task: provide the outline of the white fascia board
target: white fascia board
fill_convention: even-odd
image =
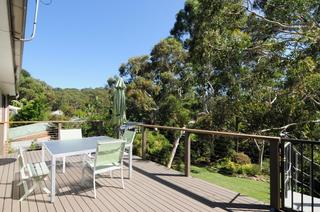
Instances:
[[[13,96],[16,94],[15,83],[14,59],[13,52],[13,47],[10,29],[10,19],[8,11],[9,7],[8,3],[9,1],[4,0],[0,0],[0,91],[1,89],[3,95],[9,95]]]

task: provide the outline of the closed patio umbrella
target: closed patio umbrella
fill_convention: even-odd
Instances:
[[[126,123],[126,115],[125,110],[126,112],[125,97],[125,90],[126,86],[122,78],[119,78],[116,83],[114,91],[113,104],[113,124],[117,126],[117,127],[121,126],[125,121]]]

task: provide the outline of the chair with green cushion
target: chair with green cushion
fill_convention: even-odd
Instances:
[[[128,155],[129,165],[129,173],[128,175],[129,179],[131,178],[132,174],[132,157],[133,143],[136,133],[135,131],[125,130],[125,131],[121,137],[122,139],[126,141],[125,148],[126,152],[127,150],[128,152],[129,153],[125,152],[125,155]]]
[[[121,175],[122,184],[122,188],[124,188],[123,173],[123,157],[125,146],[126,141],[117,141],[113,142],[98,142],[96,150],[95,158],[94,159],[90,158],[84,161],[84,166],[82,170],[82,181],[84,178],[84,174],[85,170],[91,171],[93,178],[94,198],[96,198],[96,188],[95,183],[96,179],[96,175],[111,171],[120,169]]]

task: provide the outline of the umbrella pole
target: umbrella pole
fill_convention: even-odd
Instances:
[[[118,138],[119,140],[120,136],[120,126],[117,125],[115,128],[116,134],[116,138]]]

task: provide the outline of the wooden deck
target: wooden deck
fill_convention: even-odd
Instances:
[[[86,175],[86,183],[80,186],[81,168],[80,157],[73,157],[67,158],[68,163],[65,174],[57,172],[57,195],[54,204],[50,203],[48,195],[39,191],[31,195],[25,201],[19,202],[18,200],[23,190],[15,185],[19,180],[18,162],[13,157],[0,158],[0,211],[7,212],[40,211],[38,212],[53,211],[122,211],[225,211],[260,211],[262,210],[269,211],[268,207],[255,200],[231,191],[195,178],[188,178],[181,175],[181,173],[149,161],[145,161],[138,158],[134,159],[133,166],[134,170],[132,180],[125,179],[125,189],[120,189],[121,183],[118,177],[120,173],[114,172],[112,180],[108,174],[101,176],[97,181],[97,199],[91,198],[93,197],[91,176]],[[40,151],[26,153],[26,158],[27,162],[40,161]],[[46,182],[48,188],[50,188],[50,178]]]

